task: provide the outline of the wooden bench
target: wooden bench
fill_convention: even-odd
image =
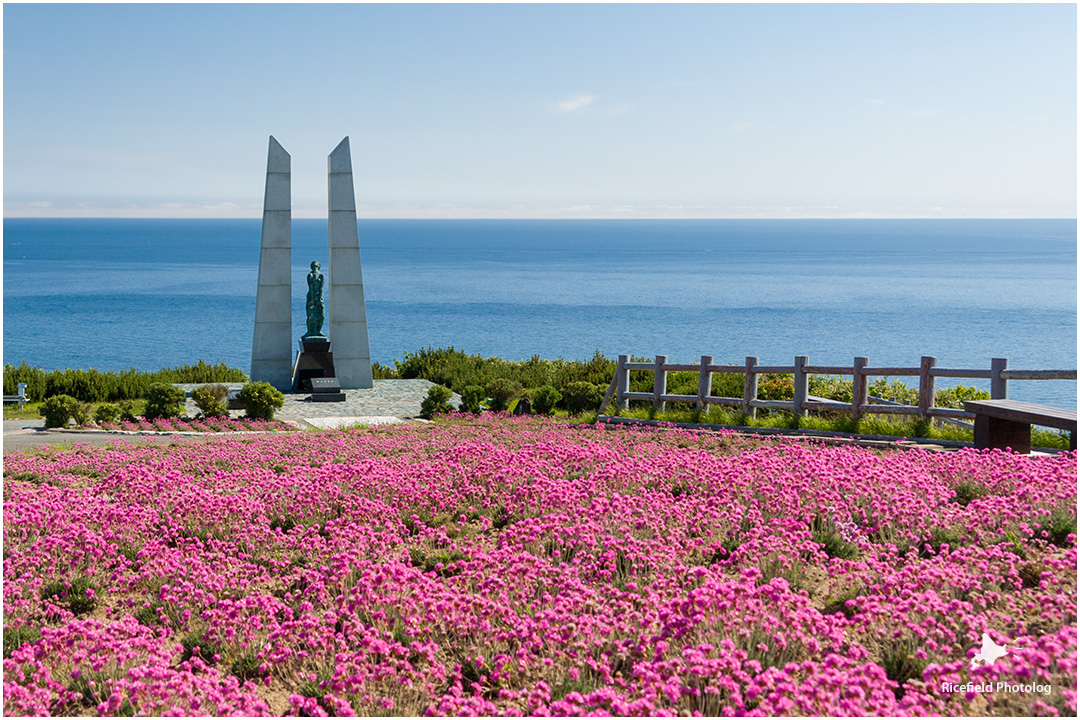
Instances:
[[[1037,425],[1070,431],[1070,449],[1076,450],[1077,411],[1067,410],[1029,403],[1005,399],[992,400],[964,401],[964,410],[975,414],[974,440],[976,448],[1010,448],[1017,453],[1029,454],[1031,446],[1031,425]]]
[[[3,403],[14,402],[19,402],[19,408],[22,409],[27,401],[26,392],[27,383],[19,383],[17,387],[17,395],[3,395]]]

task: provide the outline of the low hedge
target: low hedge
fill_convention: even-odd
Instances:
[[[22,363],[18,366],[5,365],[3,372],[4,395],[16,395],[18,383],[27,383],[27,397],[32,402],[39,402],[56,395],[67,395],[84,402],[113,402],[146,397],[151,385],[158,383],[226,383],[247,382],[249,377],[242,371],[223,364],[211,365],[200,360],[194,365],[185,365],[153,372],[138,371],[133,368],[122,372],[74,369],[47,371]]]

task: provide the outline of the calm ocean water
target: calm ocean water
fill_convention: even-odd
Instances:
[[[1077,367],[1077,237],[1075,220],[599,221],[443,221],[361,220],[360,233],[372,357],[383,365],[425,346],[450,346],[485,355],[581,359],[594,353],[667,354],[673,362],[696,362],[703,353],[738,365],[749,354],[768,364],[788,363],[803,353],[815,364],[850,364],[855,355],[869,356],[872,365],[918,365],[921,355],[936,355],[940,366],[988,368],[991,357],[1007,357],[1014,368],[1052,369]],[[48,368],[155,369],[203,360],[249,369],[260,233],[260,220],[73,220],[5,219],[3,226],[3,362]],[[295,220],[293,226],[295,337],[304,334],[305,273],[311,260],[327,261],[326,220]],[[1075,381],[1011,382],[1011,397],[1076,408]]]

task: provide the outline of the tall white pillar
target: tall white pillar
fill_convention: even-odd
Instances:
[[[329,212],[329,279],[328,326],[336,373],[341,389],[372,388],[373,384],[360,255],[349,138],[345,137],[328,158]]]
[[[250,376],[252,381],[265,381],[282,390],[291,390],[292,347],[291,341],[291,157],[274,137],[270,135],[266,178],[251,368]]]

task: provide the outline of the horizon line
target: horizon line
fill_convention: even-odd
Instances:
[[[858,214],[844,215],[765,215],[637,216],[629,217],[625,215],[557,216],[464,215],[452,216],[426,215],[362,215],[357,214],[357,220],[460,220],[464,221],[481,220],[505,220],[509,221],[530,220],[558,221],[563,220],[612,220],[641,221],[656,220],[674,221],[683,220],[1041,220],[1078,221],[1078,216],[1036,215],[885,215]],[[24,219],[41,220],[239,220],[262,221],[260,216],[122,215],[44,215],[17,214],[1,216],[3,220],[20,220]],[[328,220],[327,216],[294,216],[293,220]]]

